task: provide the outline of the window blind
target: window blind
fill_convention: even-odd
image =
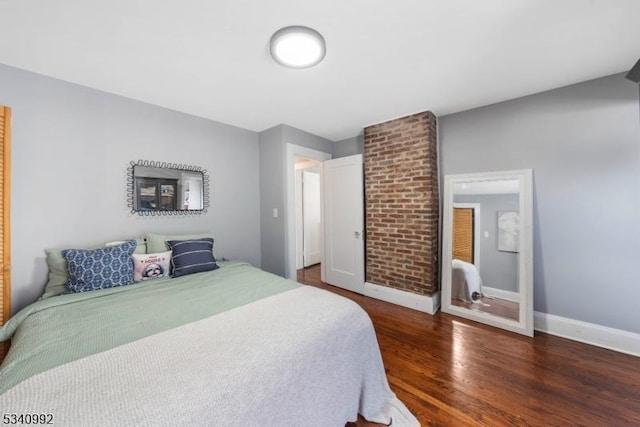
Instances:
[[[473,251],[474,243],[473,239],[474,233],[474,210],[471,208],[454,208],[453,223],[453,258],[472,263],[474,262],[473,255]]]
[[[10,140],[11,112],[10,107],[0,106],[0,325],[2,325],[7,321],[11,314],[10,273],[11,266],[10,255],[10,206],[9,202],[10,184]],[[5,353],[8,348],[8,343],[4,343],[4,345],[0,344],[0,362],[4,357]]]

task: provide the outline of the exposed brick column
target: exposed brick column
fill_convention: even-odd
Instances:
[[[428,111],[364,128],[365,195],[366,201],[366,278],[367,282],[425,295],[430,295],[438,289],[438,244],[439,210],[436,117]]]

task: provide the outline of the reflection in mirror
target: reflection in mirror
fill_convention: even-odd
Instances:
[[[532,280],[531,199],[531,170],[462,175],[446,175],[445,182],[443,269],[443,311],[529,335],[533,335]]]
[[[453,242],[452,259],[452,304],[470,309],[489,313],[518,321],[519,317],[519,294],[517,274],[518,252],[519,181],[514,179],[460,183],[454,184],[452,236]]]
[[[140,160],[136,163],[131,162],[128,172],[128,204],[132,212],[142,215],[173,214],[189,214],[206,212],[208,205],[208,177],[205,170],[197,167]]]

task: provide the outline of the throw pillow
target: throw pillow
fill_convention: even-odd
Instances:
[[[157,253],[166,251],[171,248],[167,245],[167,241],[174,240],[174,241],[181,240],[195,240],[205,238],[209,238],[213,239],[215,237],[210,233],[202,233],[180,234],[163,234],[147,233],[146,235],[147,253]]]
[[[201,238],[203,239],[179,240],[171,240],[167,242],[172,251],[172,256],[171,260],[173,268],[173,277],[178,277],[199,272],[210,271],[219,268],[213,255],[213,238]]]
[[[62,249],[51,248],[53,249],[45,249],[46,257],[46,261],[48,268],[48,278],[42,297],[42,299],[63,294],[67,291],[66,284],[69,280],[67,262],[62,255]],[[138,238],[136,248],[134,253],[146,253],[146,244],[144,238]],[[112,246],[126,243],[126,241],[120,241],[118,242],[111,242],[105,243],[105,246]],[[101,248],[99,245],[87,249]]]
[[[62,255],[67,261],[69,279],[65,286],[68,293],[74,293],[114,287],[128,285],[133,283],[133,263],[131,256],[136,248],[136,240],[131,240],[122,245],[91,250],[75,249],[62,250]]]
[[[167,251],[165,252],[150,254],[138,254],[134,253],[132,256],[134,263],[134,281],[139,282],[157,278],[169,276],[171,257],[172,251]]]

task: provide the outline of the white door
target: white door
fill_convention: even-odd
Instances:
[[[364,229],[363,206],[364,202],[363,193],[363,155],[358,155],[324,161],[324,184],[325,274],[325,281],[330,284],[363,294],[364,289]]]
[[[304,255],[303,253],[304,263],[304,267],[320,263],[321,259],[320,231],[321,229],[321,212],[320,173],[303,170],[302,175],[303,225],[304,229],[303,236]]]

